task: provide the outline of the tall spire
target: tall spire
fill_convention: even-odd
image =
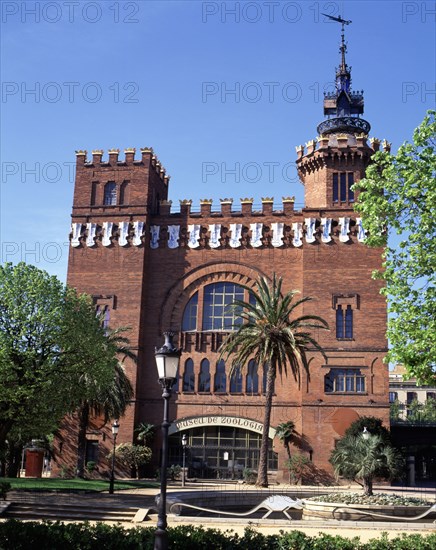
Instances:
[[[364,102],[363,91],[357,92],[351,92],[351,71],[346,62],[346,57],[347,47],[345,39],[345,25],[349,25],[351,21],[345,20],[340,17],[335,17],[323,14],[330,19],[340,23],[342,27],[341,30],[341,44],[339,50],[341,54],[341,61],[339,66],[336,71],[336,84],[334,93],[324,93],[324,115],[328,115],[328,119],[318,125],[317,130],[320,135],[326,135],[334,133],[345,133],[354,134],[363,132],[367,134],[370,129],[370,123],[358,117],[364,112]]]

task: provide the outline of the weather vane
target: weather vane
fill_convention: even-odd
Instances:
[[[322,13],[322,15],[323,15],[331,20],[341,23],[341,44],[340,49],[342,61],[341,64],[341,69],[346,70],[345,55],[347,49],[345,41],[345,38],[344,25],[348,25],[352,23],[352,21],[343,19],[340,15],[337,17],[331,16],[327,14]]]
[[[323,15],[328,18],[334,21],[341,23],[342,27],[342,33],[344,30],[344,25],[348,25],[352,23],[352,22],[353,21],[349,20],[342,19],[340,15],[337,17],[331,16],[323,13],[320,15]]]

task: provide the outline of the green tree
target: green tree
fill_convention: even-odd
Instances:
[[[436,194],[435,176],[436,172],[436,132],[435,111],[429,111],[420,126],[414,131],[413,143],[406,142],[400,146],[396,155],[392,155],[387,152],[376,152],[366,173],[366,177],[353,186],[360,192],[355,209],[361,213],[365,229],[370,232],[366,242],[371,246],[386,246],[384,270],[373,275],[386,280],[386,287],[380,291],[388,297],[389,318],[387,335],[390,342],[389,361],[403,363],[411,376],[415,376],[420,382],[432,382],[436,368],[436,288],[436,218],[435,214]]]
[[[279,424],[276,428],[276,437],[278,437],[283,444],[286,450],[289,460],[291,459],[290,444],[295,429],[295,425],[293,421],[288,421]]]
[[[364,494],[370,497],[373,493],[373,482],[374,478],[387,478],[391,479],[401,474],[404,466],[404,462],[399,452],[379,435],[367,434],[366,438],[361,434],[355,436],[351,435],[345,436],[338,442],[336,447],[331,453],[330,461],[334,468],[334,472],[337,477],[341,476],[349,480],[362,482]]]
[[[345,432],[344,436],[349,437],[347,436],[355,437],[360,436],[366,428],[369,433],[373,435],[379,435],[386,443],[391,443],[391,436],[389,431],[384,425],[383,427],[383,422],[380,418],[372,416],[362,416],[356,420],[349,426]]]
[[[320,317],[313,315],[306,315],[295,317],[296,309],[312,299],[308,296],[294,302],[295,290],[282,295],[282,280],[274,273],[271,285],[265,277],[256,282],[256,290],[250,290],[252,299],[250,302],[236,301],[233,306],[243,321],[226,339],[220,349],[220,358],[232,356],[231,365],[232,374],[238,368],[245,369],[249,360],[253,358],[259,365],[267,364],[264,420],[258,474],[256,486],[268,487],[267,467],[268,463],[269,431],[275,381],[278,374],[287,376],[289,370],[299,384],[301,376],[301,367],[309,377],[309,366],[307,355],[309,349],[324,353],[317,341],[311,335],[311,330],[320,329],[328,329],[327,323]]]
[[[26,431],[34,437],[43,436],[55,429],[60,419],[67,413],[73,411],[84,397],[92,398],[97,394],[97,390],[110,384],[113,370],[117,362],[115,346],[109,341],[95,313],[91,299],[85,295],[79,295],[73,290],[65,286],[56,278],[33,266],[20,263],[15,266],[8,264],[0,267],[0,451],[4,451],[5,443],[9,433],[18,426],[25,427]],[[99,384],[87,383],[91,378]]]
[[[122,365],[117,363],[113,371],[113,380],[110,386],[106,386],[101,389],[100,393],[93,398],[88,400],[83,400],[77,412],[79,429],[78,430],[77,461],[77,468],[76,473],[77,477],[84,477],[85,473],[86,445],[86,435],[91,416],[102,417],[103,423],[102,428],[111,419],[118,419],[123,415],[133,396],[133,389]]]
[[[145,465],[150,459],[152,455],[151,449],[142,445],[135,445],[131,443],[123,443],[116,446],[115,453],[115,458],[124,466],[135,469],[136,477],[138,480],[141,466]],[[113,454],[113,449],[107,457],[110,462]]]
[[[155,427],[153,424],[141,422],[135,429],[134,431],[136,434],[137,441],[141,442],[145,445],[147,445],[149,441],[153,438],[155,431]]]
[[[78,421],[77,469],[75,474],[79,477],[84,477],[85,473],[86,447],[86,434],[90,422],[91,416],[98,417],[102,417],[103,423],[102,428],[109,420],[120,418],[125,412],[134,394],[132,386],[124,370],[122,363],[127,357],[136,362],[137,358],[136,354],[131,350],[129,341],[127,337],[123,335],[129,329],[125,327],[121,327],[117,329],[108,329],[107,334],[108,341],[115,346],[116,354],[122,359],[114,365],[112,371],[112,377],[110,385],[101,386],[96,394],[90,399],[83,399],[77,411]],[[91,384],[98,384],[98,380],[91,380]]]

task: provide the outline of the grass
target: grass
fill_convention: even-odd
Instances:
[[[103,480],[68,479],[54,478],[0,478],[0,481],[10,482],[12,490],[27,490],[50,491],[83,491],[98,492],[107,491],[109,487],[109,481]],[[151,481],[137,481],[115,480],[114,489],[119,490],[137,488],[158,488],[160,483]]]

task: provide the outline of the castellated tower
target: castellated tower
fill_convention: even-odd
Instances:
[[[310,353],[310,378],[297,385],[291,378],[277,379],[271,422],[269,468],[272,478],[287,479],[285,448],[275,435],[278,424],[293,421],[295,426],[292,454],[301,453],[312,460],[311,483],[331,477],[330,452],[349,424],[361,415],[378,416],[388,425],[388,371],[382,360],[386,351],[386,304],[379,292],[381,283],[370,278],[373,270],[381,267],[381,251],[365,246],[365,229],[352,207],[356,197],[351,186],[362,177],[373,153],[380,145],[378,140],[368,140],[369,124],[360,117],[363,112],[363,93],[352,93],[350,71],[345,61],[345,45],[342,39],[341,64],[337,71],[335,93],[325,96],[324,111],[328,118],[318,126],[318,138],[297,149],[297,166],[305,191],[305,208],[295,211],[293,196],[284,196],[280,210],[273,208],[273,196],[263,196],[261,209],[254,208],[254,198],[244,197],[236,207],[231,198],[222,198],[217,210],[209,199],[202,199],[199,211],[194,211],[190,200],[182,200],[176,212],[168,198],[169,178],[151,149],[141,149],[141,158],[135,160],[135,151],[127,148],[124,161],[118,159],[118,150],[110,150],[108,161],[103,161],[103,151],[94,151],[92,161],[87,161],[86,152],[78,150],[68,276],[68,284],[91,295],[110,327],[130,326],[129,340],[138,354],[138,364],[126,363],[126,369],[135,389],[135,398],[121,422],[119,442],[135,442],[134,429],[141,421],[158,426],[162,420],[162,401],[154,357],[155,347],[163,344],[162,331],[173,330],[182,349],[179,379],[170,403],[170,464],[181,464],[181,435],[187,434],[189,475],[198,478],[240,477],[244,468],[257,468],[264,410],[264,366],[249,362],[241,373],[230,373],[228,366],[219,360],[219,347],[235,320],[228,306],[234,299],[249,299],[249,290],[259,276],[271,278],[274,271],[283,278],[284,291],[295,289],[314,298],[300,313],[316,313],[328,321],[331,331],[314,334],[326,351],[327,361],[319,353]],[[110,429],[97,419],[88,427],[88,460],[96,461],[101,472],[109,467],[105,457],[111,445]],[[69,419],[58,440],[57,464],[73,464],[78,427]],[[156,430],[150,473],[159,464],[160,430]]]

